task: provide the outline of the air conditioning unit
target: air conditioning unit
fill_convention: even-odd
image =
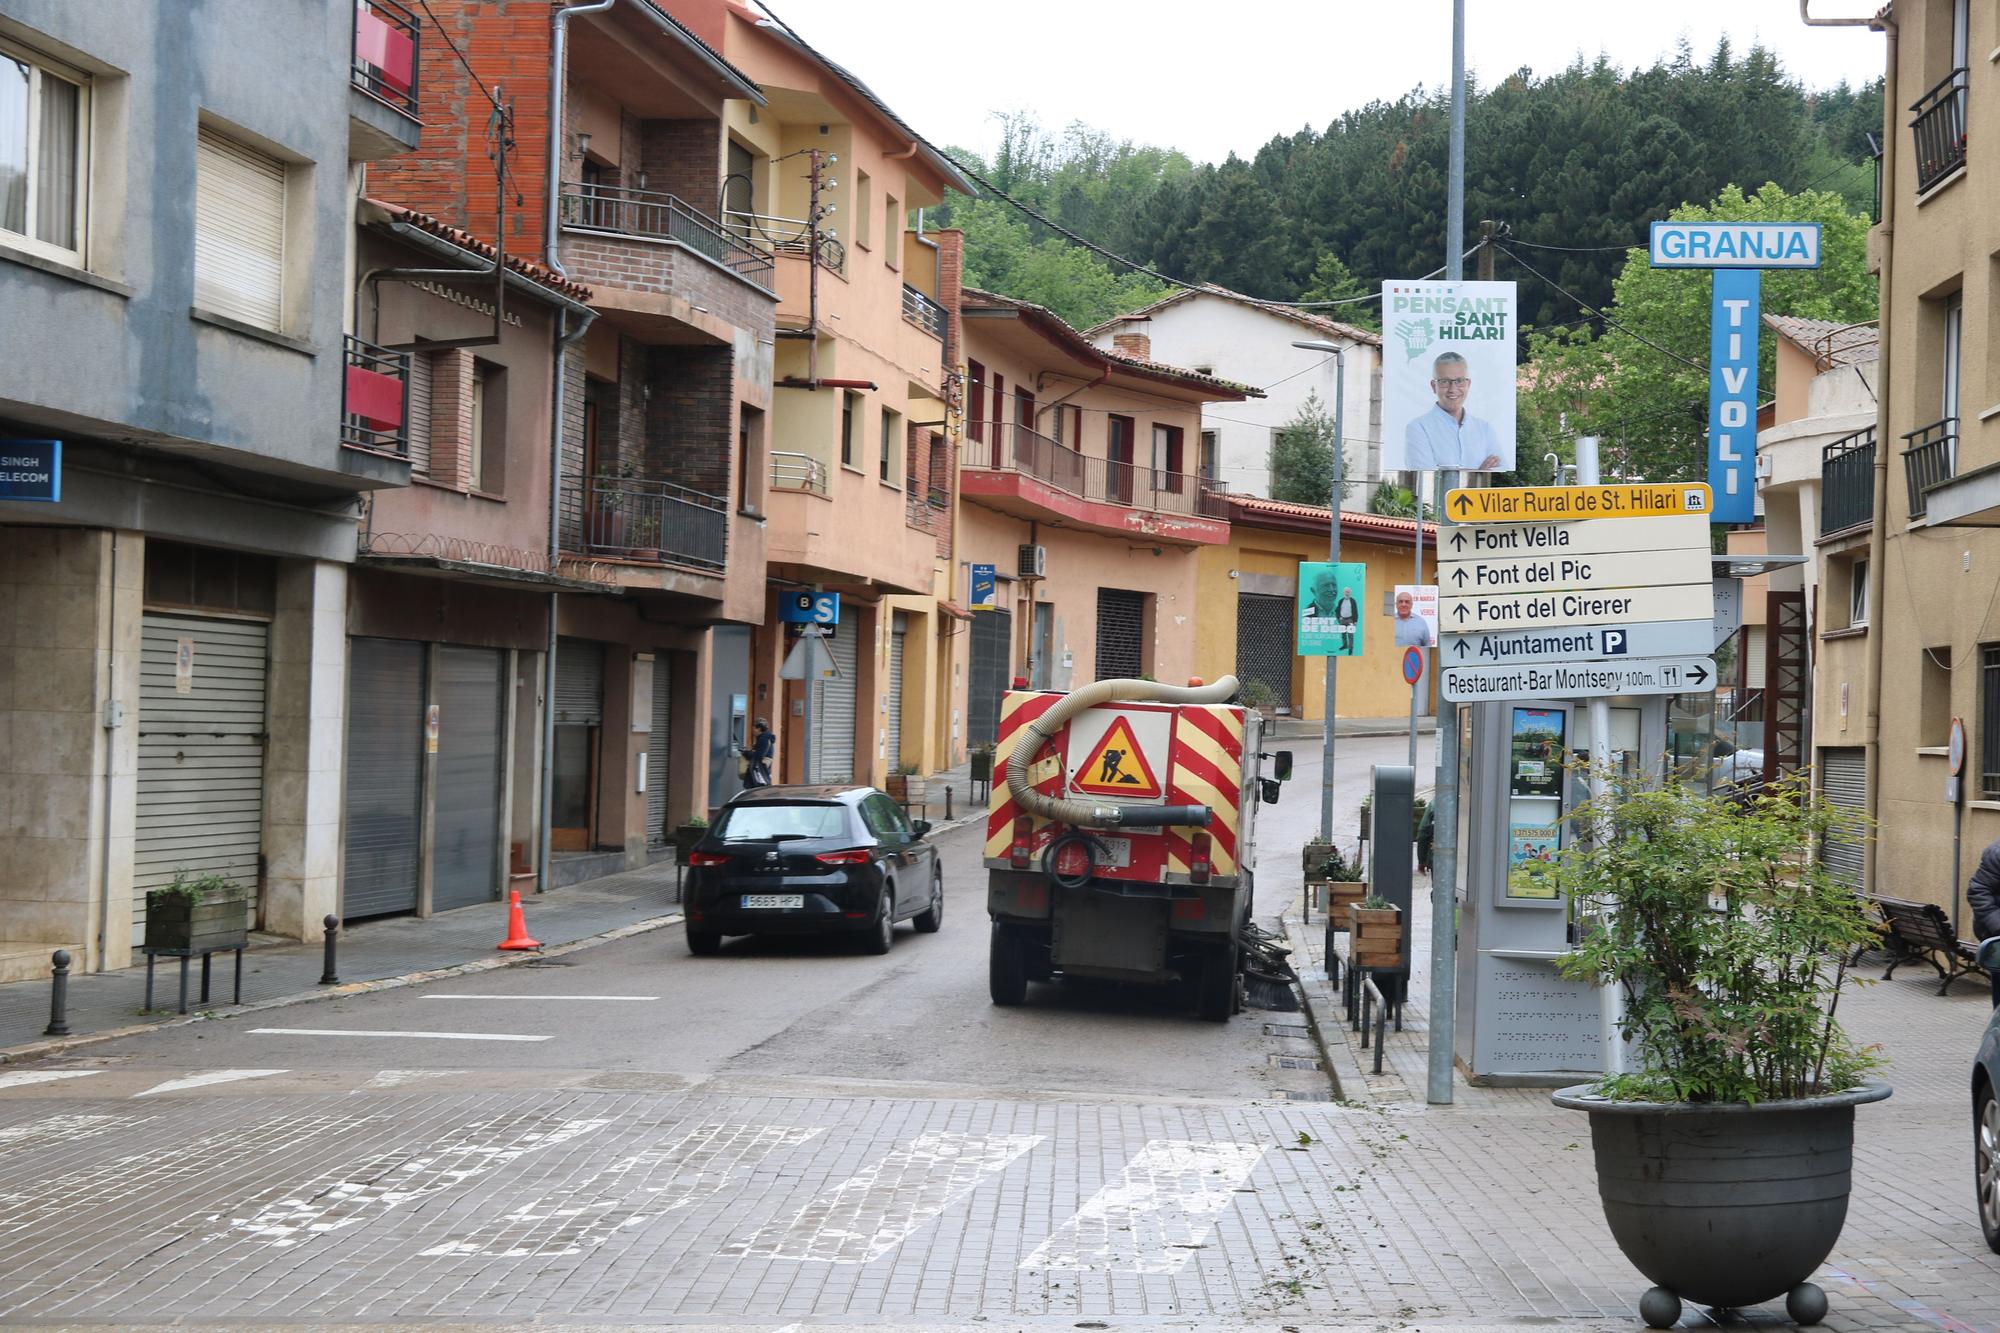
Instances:
[[[1044,546],[1037,544],[1023,544],[1018,547],[1017,568],[1018,577],[1025,579],[1037,579],[1047,577],[1047,552]]]

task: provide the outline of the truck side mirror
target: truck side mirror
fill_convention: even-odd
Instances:
[[[1275,751],[1273,766],[1273,774],[1276,780],[1281,782],[1289,780],[1293,774],[1293,752],[1287,750]]]

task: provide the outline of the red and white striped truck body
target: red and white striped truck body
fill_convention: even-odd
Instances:
[[[1025,947],[1031,978],[1082,975],[1155,982],[1195,978],[1203,969],[1236,968],[1235,946],[1251,909],[1262,718],[1241,706],[1119,702],[1093,706],[1068,718],[1030,760],[1029,779],[1036,793],[1100,805],[1208,807],[1207,826],[1089,828],[1090,860],[1073,838],[1051,862],[1049,848],[1073,827],[1029,813],[1009,790],[1006,773],[1018,744],[1030,737],[1029,725],[1067,697],[1061,693],[1014,690],[1002,698],[984,855],[989,872],[988,914],[995,920],[995,968],[1005,947]],[[1061,881],[1087,874],[1090,882],[1066,889]]]

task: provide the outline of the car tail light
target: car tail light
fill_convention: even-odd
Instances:
[[[1025,870],[1030,868],[1032,863],[1032,851],[1031,846],[1033,830],[1033,819],[1028,816],[1018,816],[1013,825],[1013,836],[1009,854],[1010,865],[1016,870]]]
[[[727,864],[731,860],[730,854],[695,851],[690,853],[688,863],[691,867],[718,866]]]
[[[864,848],[840,851],[820,853],[814,858],[820,862],[828,864],[850,864],[859,865],[869,863],[872,858],[872,853]]]
[[[1208,883],[1212,872],[1212,840],[1208,833],[1196,833],[1191,840],[1190,880],[1195,883]]]

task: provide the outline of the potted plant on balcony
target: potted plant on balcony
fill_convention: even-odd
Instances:
[[[1815,856],[1823,837],[1851,833],[1852,814],[1812,802],[1801,778],[1773,784],[1746,800],[1710,797],[1676,777],[1655,788],[1618,792],[1571,815],[1579,828],[1603,832],[1594,844],[1580,839],[1550,863],[1528,862],[1518,874],[1567,894],[1585,920],[1578,944],[1557,965],[1567,977],[1618,987],[1626,1006],[1618,1028],[1632,1051],[1633,1070],[1555,1093],[1557,1105],[1589,1113],[1602,1207],[1620,1249],[1655,1286],[1640,1299],[1640,1315],[1655,1328],[1672,1327],[1685,1301],[1736,1310],[1782,1296],[1793,1319],[1809,1325],[1825,1315],[1826,1297],[1808,1278],[1837,1242],[1847,1211],[1856,1106],[1889,1097],[1888,1085],[1868,1078],[1879,1057],[1852,1042],[1834,1019],[1849,957],[1876,936],[1861,903]]]
[[[634,560],[657,562],[661,557],[659,546],[661,523],[658,515],[649,513],[636,515],[630,521],[630,540],[629,557]]]
[[[146,892],[147,909],[143,949],[154,952],[197,952],[243,948],[247,942],[247,895],[242,887],[214,872],[193,876],[185,869],[177,869],[169,885]]]

